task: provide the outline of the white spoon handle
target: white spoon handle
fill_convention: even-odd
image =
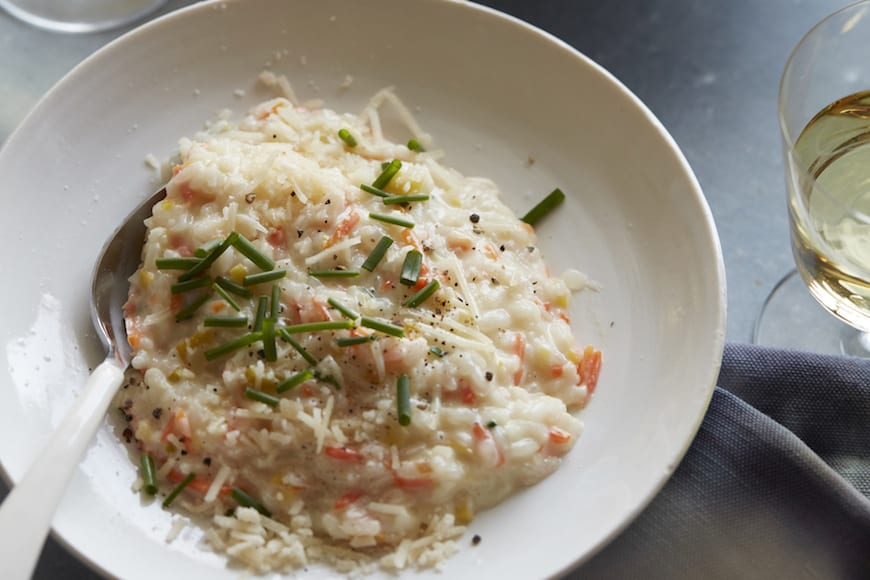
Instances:
[[[123,380],[124,371],[114,359],[110,358],[99,365],[90,376],[81,395],[24,476],[14,487],[0,507],[0,576],[6,580],[26,580],[30,578],[41,551],[56,508],[66,488],[68,481],[106,412],[111,399]]]

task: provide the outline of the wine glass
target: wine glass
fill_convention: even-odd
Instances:
[[[0,6],[13,16],[34,26],[58,32],[77,33],[97,32],[123,26],[139,20],[165,4],[168,0],[0,0]]]
[[[779,120],[785,158],[787,194],[792,250],[797,268],[779,283],[768,298],[755,325],[754,343],[836,354],[870,357],[870,200],[870,1],[865,0],[843,8],[824,19],[805,35],[793,51],[785,67],[779,93]]]

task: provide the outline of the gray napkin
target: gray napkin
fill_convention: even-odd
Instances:
[[[696,438],[675,474],[640,517],[609,546],[571,574],[568,578],[721,579],[855,579],[870,577],[870,361],[730,344],[726,348],[716,391]]]

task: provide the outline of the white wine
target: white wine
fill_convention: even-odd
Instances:
[[[853,326],[870,332],[870,90],[842,98],[823,109],[805,127],[788,156],[789,172],[789,207],[793,250],[798,269],[813,296],[831,312]]]

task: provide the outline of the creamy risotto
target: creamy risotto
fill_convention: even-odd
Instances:
[[[409,144],[391,143],[381,132],[377,101],[358,116],[300,107],[283,98],[259,104],[240,122],[219,121],[198,137],[180,141],[181,159],[150,219],[141,269],[133,276],[126,314],[129,340],[134,349],[133,370],[117,401],[129,423],[125,436],[142,451],[140,488],[172,509],[207,517],[206,542],[255,572],[284,571],[321,561],[344,571],[375,562],[388,569],[436,565],[457,549],[457,540],[476,513],[552,473],[580,435],[581,423],[572,413],[585,405],[598,377],[601,353],[576,343],[565,314],[571,291],[563,279],[551,277],[537,248],[535,232],[500,201],[497,187],[487,179],[467,178],[439,163],[413,122]],[[378,99],[400,106],[389,92]]]

